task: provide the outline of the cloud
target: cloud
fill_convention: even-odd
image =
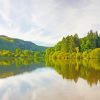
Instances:
[[[11,0],[0,0],[0,15],[2,19],[3,17],[3,20],[7,22],[9,24],[11,20],[10,19],[10,10],[11,2],[10,4]]]
[[[53,45],[59,41],[62,37],[67,35],[70,34],[78,33],[80,37],[82,37],[91,29],[100,31],[100,19],[99,21],[100,15],[100,9],[99,5],[100,1],[98,0],[74,0],[31,0],[0,0],[0,33],[6,35],[13,37],[22,39],[34,42],[40,45],[49,45],[47,46]]]

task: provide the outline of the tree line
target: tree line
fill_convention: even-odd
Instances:
[[[34,58],[43,57],[44,56],[44,52],[40,51],[26,50],[22,50],[19,48],[15,48],[17,49],[12,51],[10,50],[0,50],[0,57],[14,57],[21,58],[34,57]]]
[[[46,49],[46,57],[55,58],[55,59],[58,58],[100,58],[100,36],[97,31],[95,32],[94,32],[91,30],[90,30],[85,37],[81,38],[79,38],[78,34],[73,35],[69,35],[66,37],[62,37],[64,38],[60,41],[53,47]]]

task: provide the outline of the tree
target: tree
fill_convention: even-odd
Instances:
[[[66,52],[67,52],[67,43],[66,38],[63,38],[61,44],[61,51]]]
[[[74,37],[75,48],[78,48],[80,44],[80,40],[77,34],[75,34]]]
[[[20,56],[21,52],[21,49],[20,48],[16,48],[15,53],[15,57],[16,57]]]
[[[55,51],[53,47],[49,48],[47,48],[46,51],[46,55],[50,55],[50,53]]]
[[[30,56],[31,54],[32,53],[28,50],[24,50],[23,53],[25,56]]]
[[[100,40],[100,39],[97,32],[93,32],[91,29],[90,32],[88,32],[87,36],[81,39],[80,47],[81,51],[85,51],[91,49],[93,49],[99,47],[100,42],[99,44]]]
[[[38,58],[40,54],[39,52],[35,52],[34,54],[34,58]]]

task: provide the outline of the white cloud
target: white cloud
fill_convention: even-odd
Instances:
[[[0,0],[0,16],[7,22],[8,26],[11,20],[10,17],[10,12],[11,0]]]
[[[41,45],[53,45],[62,38],[62,37],[67,35],[70,34],[78,33],[81,38],[83,36],[91,29],[100,31],[100,19],[99,21],[100,15],[100,6],[99,8],[100,1],[98,0],[74,0],[0,0],[0,21],[2,22],[0,25],[0,33],[6,35],[13,37],[31,41]]]

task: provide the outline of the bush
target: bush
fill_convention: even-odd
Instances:
[[[83,57],[82,58],[82,53],[77,53],[76,55],[76,59],[82,59]]]
[[[100,48],[97,48],[95,49],[90,52],[90,58],[95,59],[100,59]]]

